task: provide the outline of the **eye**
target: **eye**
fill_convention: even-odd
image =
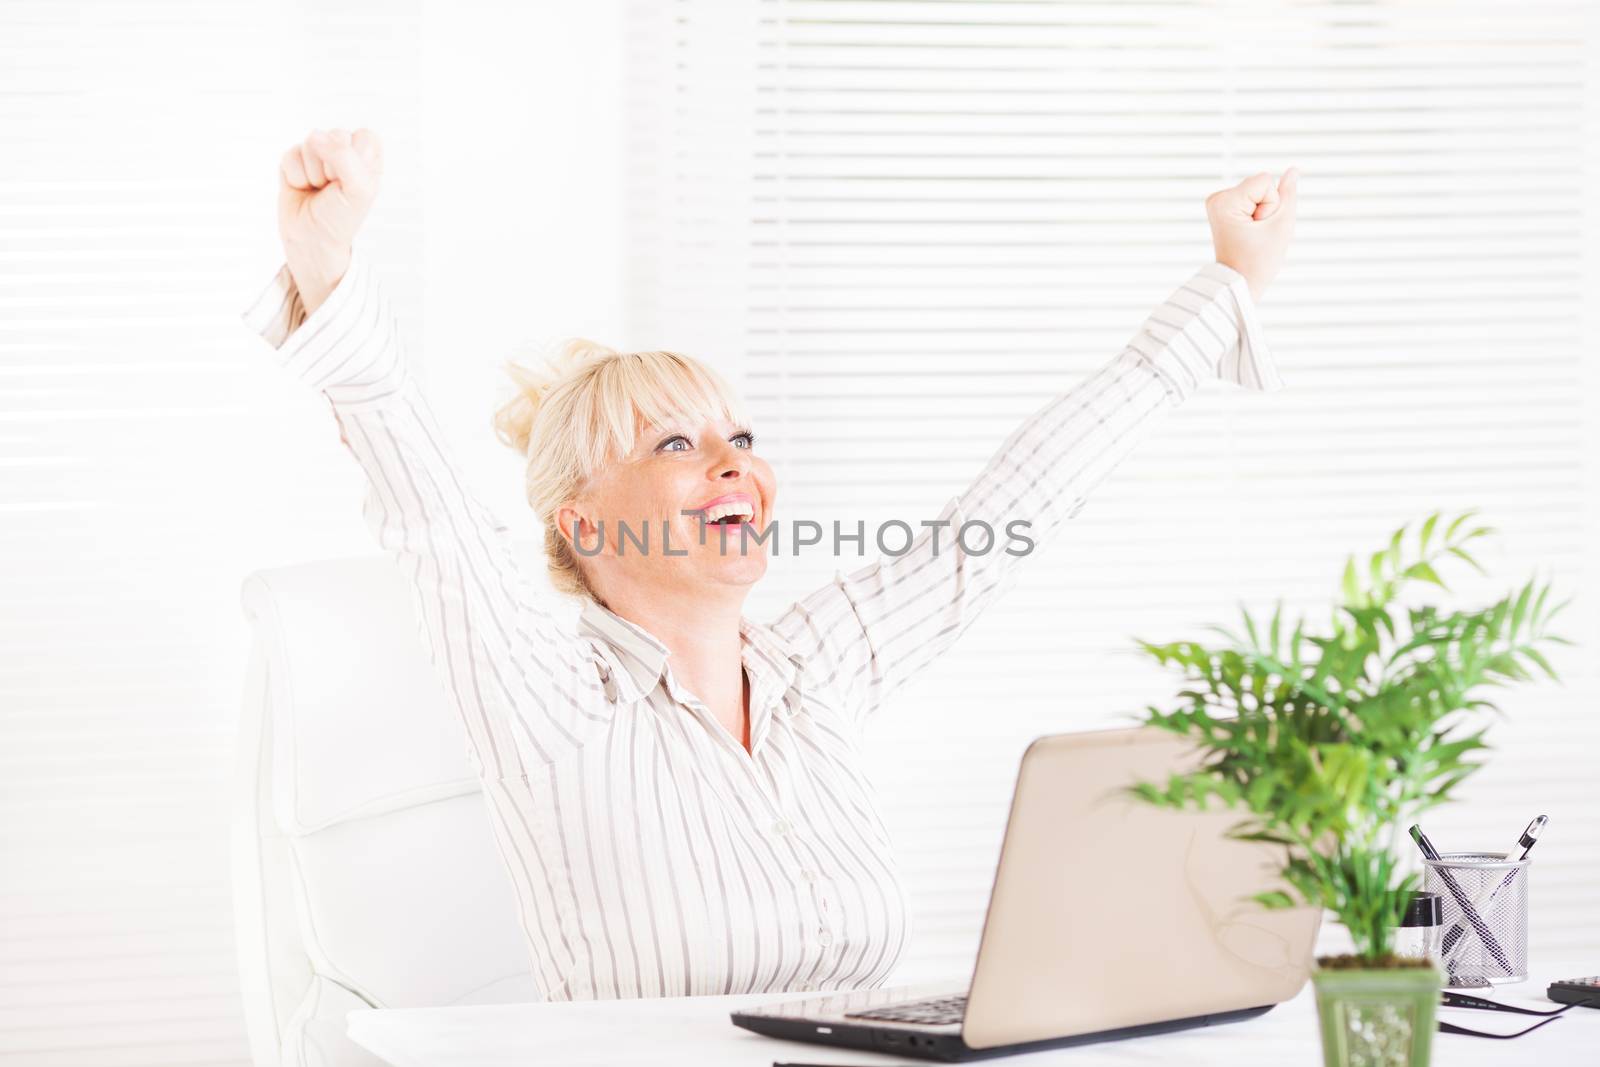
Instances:
[[[658,447],[658,451],[678,452],[692,448],[692,444],[684,435],[676,434],[663,441]],[[747,430],[739,430],[729,439],[733,441],[744,440],[743,449],[748,450],[753,449],[755,442],[755,435],[753,431]],[[679,442],[683,444],[684,448],[670,447]]]

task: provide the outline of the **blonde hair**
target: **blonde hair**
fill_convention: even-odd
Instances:
[[[545,556],[551,584],[561,593],[599,600],[557,520],[557,509],[571,503],[608,464],[634,451],[640,417],[648,427],[686,418],[694,423],[720,418],[748,424],[743,401],[713,368],[689,356],[667,351],[620,352],[588,339],[574,338],[560,343],[554,353],[528,366],[511,357],[504,364],[517,392],[492,415],[497,438],[526,458],[525,497],[544,529]]]

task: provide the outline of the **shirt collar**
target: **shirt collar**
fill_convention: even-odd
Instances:
[[[671,652],[664,644],[643,628],[611,611],[591,598],[585,598],[579,618],[579,629],[598,637],[613,649],[625,670],[619,681],[624,699],[636,700],[652,691],[658,683]]]
[[[579,629],[603,640],[615,651],[625,673],[618,679],[621,697],[634,701],[652,692],[661,681],[672,650],[641,626],[620,616],[591,598],[585,598],[579,618]],[[770,709],[778,704],[795,687],[804,659],[770,628],[741,617],[740,625],[742,661],[751,681],[752,747],[758,744]]]
[[[751,703],[753,715],[756,708],[767,709],[777,705],[795,688],[804,662],[803,658],[769,627],[741,617],[742,659],[751,681]],[[752,743],[759,741],[752,724]]]

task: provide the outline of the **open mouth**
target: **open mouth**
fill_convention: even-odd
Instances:
[[[700,509],[701,520],[707,525],[715,525],[732,527],[753,520],[754,514],[753,504],[743,496],[721,501]]]

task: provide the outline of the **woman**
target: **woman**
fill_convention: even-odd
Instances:
[[[541,988],[551,1000],[849,988],[882,984],[906,945],[906,901],[858,748],[858,730],[904,683],[936,659],[1015,580],[1023,554],[967,551],[953,532],[979,520],[999,532],[1024,519],[1031,540],[1047,540],[1141,436],[1212,374],[1256,391],[1280,387],[1253,316],[1253,301],[1278,270],[1294,226],[1296,174],[1258,175],[1207,199],[1217,258],[1171,295],[1114,361],[1022,422],[975,480],[904,553],[839,576],[765,626],[742,618],[742,602],[766,568],[768,549],[727,535],[765,532],[773,521],[778,484],[736,396],[709,367],[668,351],[623,354],[578,341],[541,372],[512,366],[521,393],[496,414],[499,434],[527,456],[526,497],[543,526],[551,583],[583,602],[575,628],[512,559],[508,530],[465,487],[404,358],[376,272],[352,243],[378,190],[382,152],[369,131],[317,131],[281,158],[279,216],[287,263],[245,314],[290,372],[328,397],[345,443],[369,478],[364,517],[410,579],[430,654],[466,727]],[[646,551],[620,534],[619,523],[669,534]]]

